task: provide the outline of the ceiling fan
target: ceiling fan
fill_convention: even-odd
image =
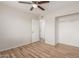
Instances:
[[[43,7],[39,6],[40,4],[49,3],[49,1],[35,1],[29,2],[23,1],[19,1],[19,3],[27,4],[31,4],[33,6],[30,8],[31,12],[34,8],[39,8],[44,11],[45,9]]]

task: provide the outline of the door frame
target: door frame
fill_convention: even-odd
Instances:
[[[60,17],[56,17],[55,20],[55,45],[58,45],[59,43],[58,37],[58,33],[59,27],[58,29],[59,22],[58,18]]]

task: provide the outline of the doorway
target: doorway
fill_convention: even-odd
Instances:
[[[44,43],[45,41],[45,20],[41,19],[40,22],[40,41]]]

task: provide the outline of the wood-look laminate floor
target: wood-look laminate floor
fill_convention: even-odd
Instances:
[[[35,42],[37,43],[34,43],[20,47],[9,50],[2,52],[0,52],[0,56],[7,56],[11,58],[61,58],[59,57],[64,58],[71,58],[75,57],[75,58],[79,57],[79,48],[69,46],[61,44],[57,45],[59,46],[54,47],[54,46],[43,43],[39,42]]]

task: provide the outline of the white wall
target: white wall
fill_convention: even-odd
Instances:
[[[79,2],[74,2],[76,1],[72,2],[74,1],[68,2],[62,1],[58,2],[60,1],[56,2],[50,2],[49,8],[45,10],[47,11],[41,16],[45,16],[41,19],[45,20],[46,25],[45,26],[45,39],[46,43],[53,45],[55,45],[55,19],[56,17],[65,15],[79,12],[79,8],[78,5],[79,7]]]
[[[72,14],[74,15],[64,16],[59,18],[58,21],[59,19],[58,28],[58,37],[59,41],[58,39],[59,43],[61,43],[66,44],[74,46],[79,47],[79,14]]]
[[[0,51],[1,51],[13,48],[24,45],[31,43],[32,35],[32,19],[36,17],[32,14],[25,12],[21,11],[18,9],[5,5],[0,5]]]

